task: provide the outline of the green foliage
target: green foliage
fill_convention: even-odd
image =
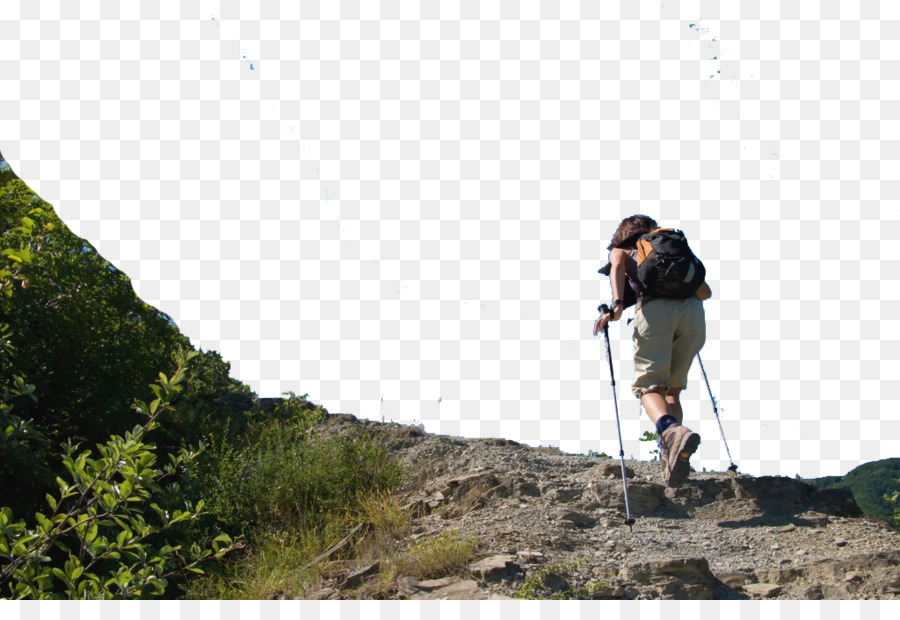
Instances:
[[[185,598],[192,599],[266,600],[275,595],[301,596],[320,587],[323,567],[310,564],[310,560],[336,541],[319,533],[309,532],[288,533],[259,534],[241,557],[232,557],[226,570],[206,573],[190,581],[185,592]]]
[[[262,524],[275,524],[286,529],[319,528],[336,516],[343,518],[358,509],[358,497],[377,491],[396,488],[401,482],[401,470],[377,435],[365,433],[353,436],[320,437],[313,439],[311,429],[325,417],[321,408],[294,411],[289,398],[280,413],[291,412],[288,417],[254,424],[240,442],[212,441],[210,466],[198,468],[195,486],[203,490],[213,514],[224,523],[246,531]]]
[[[56,443],[70,438],[75,441],[100,442],[121,427],[122,417],[132,399],[156,376],[157,370],[170,364],[177,349],[191,346],[165,315],[136,297],[129,278],[101,257],[90,244],[73,234],[55,214],[52,207],[34,194],[11,170],[0,171],[0,291],[5,302],[0,309],[0,323],[10,324],[9,342],[17,349],[17,373],[36,385],[37,402],[22,402],[17,406],[20,418],[29,419]]]
[[[900,458],[890,458],[866,463],[852,470],[846,475],[842,477],[831,476],[816,479],[812,481],[815,487],[820,490],[832,488],[849,488],[852,492],[855,500],[865,516],[889,522],[893,517],[894,506],[884,497],[893,493],[896,489],[896,480],[900,475]]]
[[[658,434],[654,432],[644,431],[643,436],[638,441],[644,442],[648,442],[652,441],[658,443],[659,439]],[[659,448],[651,451],[650,454],[654,457],[650,460],[653,462],[657,462],[659,458]]]
[[[40,509],[46,492],[55,488],[54,478],[62,472],[50,446],[69,441],[91,445],[102,442],[128,424],[130,401],[157,377],[158,369],[171,365],[177,350],[191,348],[169,317],[137,298],[128,277],[102,258],[90,244],[74,235],[56,215],[52,207],[41,199],[5,165],[0,171],[0,397],[0,482],[5,504],[21,515]],[[159,446],[169,451],[197,443],[204,433],[228,429],[238,434],[246,429],[245,419],[225,419],[211,401],[227,392],[249,392],[249,388],[229,376],[229,366],[216,352],[204,352],[193,363],[177,408],[169,411],[166,424],[155,434]]]
[[[450,529],[433,538],[413,544],[407,555],[400,559],[399,568],[401,573],[421,579],[441,578],[448,575],[461,573],[464,568],[474,559],[478,543],[477,537],[473,535],[463,535],[454,529]]]
[[[219,353],[211,350],[205,351],[201,350],[196,358],[192,361],[191,372],[185,381],[183,393],[179,400],[179,408],[172,418],[172,423],[167,425],[165,434],[160,440],[160,445],[168,447],[176,447],[183,444],[194,444],[210,435],[234,440],[245,433],[254,416],[250,411],[238,411],[218,406],[213,401],[230,393],[242,393],[252,396],[253,394],[249,387],[230,377],[230,364],[222,359]]]
[[[889,515],[888,522],[895,528],[900,529],[900,506],[898,506],[898,499],[900,499],[900,488],[890,493],[885,493],[883,496],[884,501],[892,506],[891,514]],[[895,484],[900,484],[900,478],[895,480]]]
[[[287,397],[275,406],[274,417],[278,420],[286,420],[297,427],[298,432],[306,432],[324,422],[327,416],[325,410],[319,406],[310,407],[310,403],[307,401],[308,393],[298,396],[292,391],[282,393]]]
[[[582,559],[570,564],[556,563],[540,568],[532,575],[526,578],[522,586],[513,594],[514,598],[535,600],[534,599],[564,600],[579,599],[590,599],[597,591],[609,586],[605,581],[593,581],[586,585],[579,588],[570,588],[562,590],[552,590],[547,582],[551,576],[560,577],[568,572],[577,568],[587,560]]]
[[[11,310],[14,291],[27,287],[29,283],[26,267],[31,264],[34,255],[41,243],[41,233],[48,225],[45,210],[37,207],[30,210],[17,221],[3,217],[4,225],[0,232],[0,487],[8,491],[7,498],[12,507],[20,510],[30,505],[41,496],[43,486],[52,482],[51,472],[45,464],[47,439],[30,421],[13,412],[16,402],[27,396],[36,403],[35,386],[25,381],[25,376],[16,360],[16,347],[12,341],[12,328],[7,322]],[[0,205],[7,197],[10,189],[4,184],[0,184]],[[0,172],[0,180],[11,177],[8,171]]]
[[[90,449],[77,453],[78,447],[69,441],[61,458],[68,476],[57,478],[58,493],[46,495],[47,511],[36,513],[34,523],[14,519],[12,509],[0,508],[0,575],[3,587],[11,598],[55,598],[86,599],[134,598],[165,593],[168,577],[189,571],[203,572],[197,565],[207,559],[222,556],[234,546],[230,538],[223,534],[213,539],[210,550],[195,543],[186,548],[165,544],[154,546],[151,539],[181,522],[195,519],[202,513],[203,502],[170,511],[153,502],[161,487],[194,460],[200,452],[183,449],[177,454],[169,454],[169,464],[157,468],[154,448],[144,442],[146,434],[158,426],[158,417],[170,407],[184,377],[186,363],[197,353],[177,354],[178,367],[171,378],[160,372],[158,382],[149,386],[156,397],[151,403],[135,400],[133,408],[146,418],[146,422],[121,436],[115,434],[103,445],[98,445],[96,457]]]

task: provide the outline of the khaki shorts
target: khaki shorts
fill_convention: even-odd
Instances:
[[[636,309],[633,343],[635,366],[635,379],[633,383],[633,392],[638,399],[648,392],[658,392],[665,395],[670,389],[684,389],[687,384],[687,375],[693,360],[705,343],[706,331],[703,303],[697,296],[686,299],[657,298],[645,303],[639,301]]]

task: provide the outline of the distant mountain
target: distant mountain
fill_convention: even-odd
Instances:
[[[818,491],[833,488],[849,488],[853,494],[855,499],[865,516],[887,521],[892,512],[892,505],[883,499],[884,494],[896,491],[900,485],[897,481],[900,476],[900,458],[890,458],[864,464],[852,470],[844,476],[829,476],[810,480]]]

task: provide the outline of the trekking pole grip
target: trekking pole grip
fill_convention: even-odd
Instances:
[[[601,317],[611,313],[609,308],[606,304],[602,304],[597,308],[601,315]],[[604,328],[604,333],[608,335],[608,323]]]

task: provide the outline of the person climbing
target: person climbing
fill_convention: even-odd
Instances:
[[[683,425],[683,411],[678,395],[686,388],[688,372],[693,360],[705,343],[706,330],[703,301],[711,296],[711,290],[705,279],[705,270],[700,262],[688,251],[693,263],[677,290],[678,297],[666,297],[666,292],[648,285],[646,271],[656,259],[651,244],[662,238],[664,243],[679,243],[680,231],[659,228],[655,220],[645,215],[635,215],[622,220],[611,240],[609,263],[599,272],[609,275],[613,298],[610,311],[597,320],[594,333],[604,329],[610,321],[619,321],[625,308],[636,304],[633,337],[635,375],[632,390],[655,425],[660,443],[660,458],[663,481],[670,487],[680,487],[690,474],[689,460],[700,444],[700,436]],[[642,271],[638,270],[639,261],[644,261],[649,255],[651,259]],[[638,251],[638,244],[643,244],[642,251]],[[649,232],[657,236],[644,237]]]

